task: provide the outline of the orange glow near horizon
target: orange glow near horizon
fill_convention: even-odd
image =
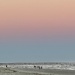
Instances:
[[[57,36],[62,35],[70,36],[74,37],[75,35],[73,35],[75,31],[75,4],[75,0],[0,0],[0,36],[5,36],[5,34],[7,34],[6,36],[11,36],[12,34],[12,37],[16,35],[17,35],[21,36],[19,35],[23,34],[27,36],[28,36],[28,33],[31,37],[31,33],[33,35],[37,35],[38,38],[41,35],[48,36],[52,36],[57,34]]]

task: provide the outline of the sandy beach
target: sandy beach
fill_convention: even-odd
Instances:
[[[8,68],[0,68],[0,75],[75,75],[75,70],[63,70],[49,69],[26,69],[14,68],[16,69]]]
[[[1,63],[0,66],[0,75],[75,75],[75,64],[73,63]]]

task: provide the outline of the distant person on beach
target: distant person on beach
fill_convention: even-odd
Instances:
[[[6,69],[8,67],[6,64]]]

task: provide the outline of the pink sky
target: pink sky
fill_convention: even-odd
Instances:
[[[45,37],[49,37],[47,38],[53,37],[51,38],[56,37],[75,37],[75,0],[0,0],[0,39],[4,38],[8,38],[9,40],[9,38],[22,37],[28,37],[26,38],[30,37],[32,38],[39,37],[37,38]]]

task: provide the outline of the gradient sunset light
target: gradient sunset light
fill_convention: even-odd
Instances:
[[[57,50],[59,46],[63,48],[63,50],[69,49],[73,50],[75,49],[74,44],[75,46],[75,0],[0,0],[0,39],[1,43],[0,44],[4,46],[5,47],[10,45],[12,47],[8,48],[1,48],[0,50],[10,50],[10,49],[18,51],[19,48],[21,52],[22,50],[21,48],[22,46],[23,50],[30,50],[24,47],[26,45],[30,47],[32,46],[33,48],[35,45],[35,49],[42,52],[44,47],[46,52],[47,48],[48,48],[49,51],[53,49],[53,50]],[[52,48],[53,47],[56,47],[56,49]],[[17,48],[14,47],[17,45]],[[31,55],[34,56],[34,54]],[[52,47],[50,47],[51,46],[52,44]],[[31,50],[33,49],[32,47]],[[39,45],[39,49],[38,47]],[[42,49],[41,47],[42,45]],[[65,47],[66,45],[66,49]]]

